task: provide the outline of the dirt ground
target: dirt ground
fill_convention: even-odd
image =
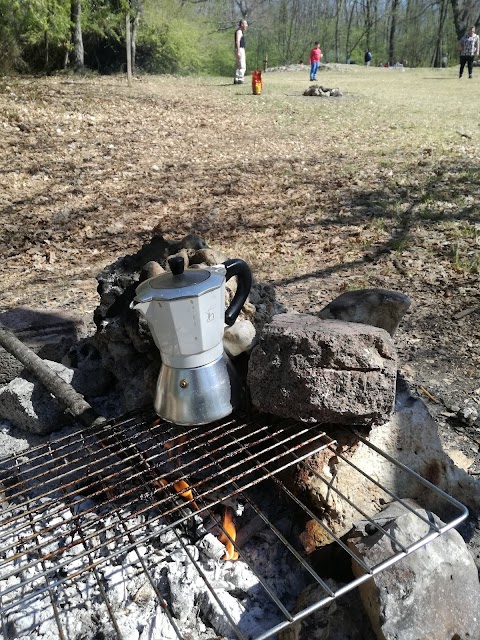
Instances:
[[[67,310],[90,317],[97,303],[95,274],[119,257],[137,251],[156,229],[171,240],[193,232],[229,257],[241,257],[250,263],[257,281],[273,284],[279,300],[292,310],[315,313],[345,290],[372,287],[399,290],[411,297],[413,303],[396,336],[401,371],[438,419],[444,440],[473,474],[480,473],[480,277],[480,153],[471,138],[478,134],[479,118],[465,113],[465,122],[448,121],[430,106],[434,90],[444,102],[458,100],[454,74],[419,90],[418,75],[401,76],[401,84],[374,68],[367,82],[359,71],[351,76],[337,69],[325,76],[325,83],[344,88],[344,97],[326,99],[301,96],[308,85],[307,73],[268,75],[262,96],[252,96],[248,86],[234,87],[228,79],[141,78],[129,89],[124,78],[105,77],[0,78],[0,164],[1,310],[24,306]],[[391,119],[397,105],[408,100],[408,82],[414,98],[406,115]],[[416,115],[418,128],[407,118]],[[477,81],[471,89],[480,95]]]

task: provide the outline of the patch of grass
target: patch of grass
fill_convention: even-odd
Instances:
[[[396,237],[395,237],[390,241],[389,245],[392,250],[397,252],[401,252],[407,249],[413,244],[413,240],[410,234],[402,234]]]
[[[456,224],[453,229],[455,237],[460,238],[469,239],[473,239],[480,248],[480,224]]]
[[[476,274],[480,273],[480,251],[467,251],[458,244],[454,248],[452,255],[452,261],[453,267],[458,273]]]
[[[387,222],[385,218],[381,216],[380,216],[372,218],[369,224],[369,228],[373,231],[386,232],[388,228]]]
[[[344,291],[347,292],[370,288],[371,286],[368,280],[366,279],[359,279],[349,283],[344,287]]]
[[[18,111],[11,109],[7,109],[2,114],[4,119],[11,124],[15,125],[21,122],[22,118]]]

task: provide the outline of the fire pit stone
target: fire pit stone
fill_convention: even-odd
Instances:
[[[58,429],[67,423],[69,419],[55,398],[31,375],[25,373],[25,378],[17,377],[8,384],[0,387],[0,412],[3,418],[8,420],[17,427],[35,434],[46,434]],[[74,371],[54,361],[45,361],[52,370],[66,382],[71,383],[74,375]]]
[[[248,381],[253,404],[261,411],[277,415],[324,423],[349,424],[369,424],[386,422],[393,411],[397,362],[396,353],[392,340],[385,330],[367,325],[331,320],[323,320],[311,315],[288,313],[276,315],[270,324],[265,326],[260,336],[260,344],[253,349],[249,362]]]
[[[371,325],[385,329],[393,337],[401,320],[411,305],[411,299],[401,292],[374,288],[344,292],[319,312],[319,317],[326,319],[334,319]]]
[[[360,586],[359,591],[377,638],[412,640],[419,638],[480,638],[480,587],[477,570],[471,554],[459,533],[453,529],[417,551]],[[374,517],[395,540],[408,546],[412,540],[429,534],[429,521],[440,527],[444,523],[433,513],[420,508],[414,501],[408,500],[409,504],[427,520],[422,521],[398,502],[394,502]],[[379,563],[386,558],[394,543],[386,534],[376,531],[373,535],[353,536],[349,539],[349,545],[365,560],[373,564]],[[355,576],[363,573],[354,561],[352,566]]]

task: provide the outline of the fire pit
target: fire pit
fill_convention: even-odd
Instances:
[[[341,448],[319,426],[257,414],[231,416],[206,426],[180,428],[158,420],[152,412],[143,410],[92,428],[66,430],[39,446],[0,462],[0,613],[4,638],[150,638],[205,640],[220,637],[265,640],[326,605],[459,524],[468,514],[462,504],[373,446],[359,432],[354,435],[392,468],[392,475],[405,474],[443,502],[452,516],[442,527],[425,519],[392,491],[344,458],[360,481],[385,492],[385,504],[396,499],[428,526],[428,533],[407,546],[395,541],[393,554],[371,567],[341,539],[335,536],[307,504],[291,491],[282,474],[293,465],[303,465],[308,471],[310,457],[328,448],[342,458]],[[299,532],[305,520],[315,520],[331,541],[331,548],[355,565],[357,576],[339,588],[333,588],[299,543]],[[295,607],[296,598],[307,584],[316,583],[322,595],[299,612]],[[312,467],[310,471],[352,506],[350,499]],[[394,538],[358,507],[358,520],[368,520],[370,527]]]

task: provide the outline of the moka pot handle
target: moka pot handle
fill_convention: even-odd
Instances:
[[[226,269],[226,282],[232,277],[236,275],[238,280],[236,293],[225,313],[225,325],[232,326],[237,318],[249,294],[252,283],[252,274],[250,268],[246,262],[241,259],[236,258],[227,260],[223,264]]]

